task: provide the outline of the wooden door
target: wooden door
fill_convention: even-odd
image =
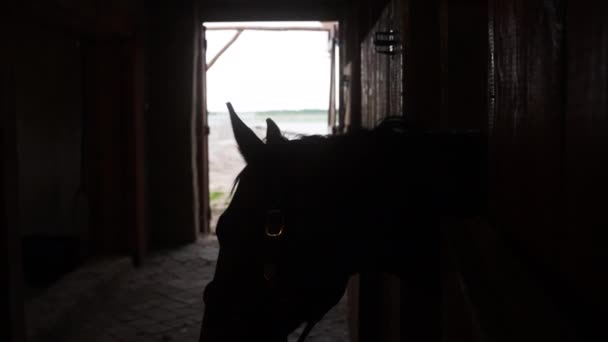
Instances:
[[[198,195],[199,228],[201,233],[210,233],[210,217],[211,213],[210,209],[209,192],[209,165],[208,142],[208,136],[210,132],[208,124],[206,93],[206,71],[207,67],[206,56],[206,49],[207,45],[206,36],[206,28],[201,24],[200,29],[198,54],[197,73],[197,84],[196,89],[198,89],[197,103],[198,103],[196,116],[197,158],[196,162],[198,171]]]
[[[129,240],[134,237],[131,230],[133,228],[132,185],[130,167],[133,156],[129,148],[130,144],[132,109],[129,105],[131,88],[126,78],[130,60],[126,56],[128,44],[120,39],[110,38],[93,38],[82,43],[84,71],[83,81],[84,89],[84,132],[83,190],[89,200],[90,216],[87,223],[89,231],[85,232],[89,256],[118,253],[131,253]]]
[[[16,123],[14,61],[10,59],[14,55],[9,53],[0,56],[0,114],[0,153],[2,157],[0,164],[0,314],[3,318],[0,324],[0,340],[10,342],[21,342],[25,340],[24,315],[22,284],[21,242],[18,229],[18,179]]]

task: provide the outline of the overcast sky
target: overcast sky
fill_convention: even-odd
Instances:
[[[290,109],[327,109],[329,98],[330,58],[327,32],[301,31],[273,32],[265,31],[244,31],[238,39],[219,59],[208,72],[207,77],[208,110],[212,112],[226,111],[225,102],[230,101],[238,112]],[[206,35],[208,43],[207,59],[208,63],[217,53],[234,35],[237,31],[219,30],[208,30]],[[291,25],[304,25],[320,27],[320,23],[263,23],[270,26]],[[207,23],[204,26],[211,27],[219,24]],[[247,23],[253,25],[262,23]],[[220,23],[224,25],[233,23]]]

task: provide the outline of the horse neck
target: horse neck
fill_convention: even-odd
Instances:
[[[406,187],[402,164],[389,159],[389,153],[377,150],[383,146],[371,144],[358,145],[359,150],[336,157],[342,165],[342,174],[338,174],[334,182],[338,196],[335,203],[341,203],[340,209],[336,211],[338,221],[337,228],[341,230],[340,235],[345,237],[346,245],[342,246],[348,259],[352,261],[351,269],[353,273],[369,270],[380,270],[392,273],[399,273],[394,268],[391,261],[398,257],[399,249],[403,248],[400,242],[403,238],[403,228],[408,225],[404,220],[403,212],[407,209],[407,202],[404,192]]]
[[[344,234],[351,237],[347,249],[357,263],[354,268],[358,271],[365,269],[382,270],[401,275],[406,268],[413,269],[417,267],[410,260],[426,259],[430,264],[438,254],[440,217],[466,217],[476,215],[483,211],[485,200],[485,144],[482,136],[468,133],[451,133],[427,135],[407,139],[405,143],[398,137],[361,145],[355,153],[347,154],[343,162],[346,167],[342,180],[343,226]]]

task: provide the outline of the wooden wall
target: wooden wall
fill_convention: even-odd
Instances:
[[[15,1],[5,1],[0,6],[0,37],[6,50],[0,56],[0,154],[2,158],[0,162],[0,314],[3,318],[0,324],[0,340],[8,342],[25,342],[21,257],[18,221],[18,194],[17,181],[18,177],[16,133],[15,82],[14,68],[16,63],[14,51],[17,41],[20,37],[11,30],[16,20]]]
[[[603,229],[608,226],[608,216],[605,215],[608,202],[606,195],[608,191],[608,134],[608,21],[608,4],[604,2],[592,6],[585,2],[575,2],[569,1],[565,20],[566,34],[566,96],[563,141],[563,168],[565,204],[565,234],[560,232],[558,238],[560,250],[551,258],[564,266],[565,275],[566,290],[575,289],[568,305],[574,312],[585,312],[580,318],[581,324],[577,331],[588,328],[589,336],[601,334],[603,322],[601,317],[606,317],[608,302],[608,279],[603,258],[606,254],[606,248],[601,237]]]
[[[560,0],[544,1],[425,1],[405,0],[401,2],[403,29],[403,114],[417,128],[476,129],[488,136],[490,190],[488,215],[464,222],[450,222],[441,226],[442,302],[441,309],[444,340],[463,341],[480,340],[503,341],[548,339],[563,341],[589,340],[599,332],[601,313],[606,313],[606,282],[600,263],[604,248],[598,243],[601,227],[608,227],[605,214],[608,160],[606,149],[608,141],[606,81],[608,77],[606,5]],[[370,51],[369,35],[384,23],[381,16],[361,38],[361,126],[372,127],[378,118],[388,115],[391,77],[400,77],[399,72],[387,72],[386,62]],[[434,324],[411,326],[406,320],[401,323],[401,338],[412,337],[424,338]],[[377,324],[361,321],[360,332],[371,326],[370,340],[384,334]],[[401,318],[409,316],[406,306],[408,288],[401,287]],[[365,297],[363,283],[358,283],[359,296]],[[390,305],[375,310],[391,312]],[[360,305],[358,318],[366,317]],[[395,340],[385,335],[381,340]]]
[[[145,246],[139,242],[144,241],[143,156],[142,112],[143,108],[143,64],[134,62],[142,55],[140,40],[137,35],[140,31],[136,1],[108,2],[102,6],[91,1],[33,2],[15,5],[15,11],[20,19],[13,22],[9,31],[18,32],[18,36],[13,36],[15,63],[11,70],[15,73],[13,86],[16,116],[16,144],[19,169],[17,180],[19,191],[18,198],[20,210],[19,229],[22,237],[67,238],[78,241],[77,252],[70,256],[75,264],[91,256],[119,253],[141,257]],[[30,259],[40,266],[42,258],[34,256]]]
[[[604,248],[598,245],[598,227],[608,226],[602,209],[607,202],[601,194],[606,188],[605,174],[608,167],[605,151],[607,139],[606,81],[606,36],[606,5],[591,7],[578,2],[553,0],[549,1],[489,1],[489,35],[488,104],[487,128],[489,141],[490,211],[487,218],[463,225],[461,230],[450,232],[450,244],[462,281],[463,297],[468,299],[475,319],[471,320],[476,340],[509,341],[533,341],[537,340],[578,341],[594,340],[603,334],[599,317],[605,316],[606,294],[600,289],[606,287],[600,257]]]
[[[306,21],[314,20],[325,21],[333,21],[339,18],[342,14],[343,9],[354,4],[343,0],[310,0],[306,1],[296,0],[261,0],[253,2],[248,0],[233,0],[229,1],[219,0],[198,0],[199,4],[201,22],[224,21]]]
[[[487,135],[488,100],[488,53],[489,49],[488,32],[488,0],[455,1],[441,0],[439,6],[440,15],[441,63],[441,107],[433,127],[443,129],[461,129],[478,131]],[[477,341],[482,338],[478,313],[472,303],[466,285],[463,281],[463,271],[462,266],[454,255],[454,242],[460,235],[454,236],[453,232],[461,232],[469,223],[458,221],[443,221],[440,227],[441,292],[441,338],[445,341]],[[469,262],[475,264],[476,260],[470,259]]]
[[[384,118],[388,116],[401,116],[403,112],[403,60],[402,45],[395,47],[396,51],[392,54],[383,54],[376,52],[376,47],[374,43],[376,33],[394,31],[398,40],[402,34],[402,3],[398,1],[391,1],[383,10],[380,16],[365,36],[361,45],[361,73],[362,95],[361,99],[362,113],[362,127],[373,128]]]
[[[85,139],[84,171],[81,190],[89,196],[90,231],[87,235],[88,244],[92,250],[104,252],[123,253],[130,253],[135,222],[133,167],[132,162],[135,156],[131,139],[134,134],[133,126],[132,85],[130,75],[133,71],[131,61],[132,47],[133,41],[122,39],[95,39],[81,41],[81,50],[83,54],[84,85]]]
[[[366,22],[362,28],[368,27],[364,32],[359,46],[360,52],[360,82],[361,86],[360,105],[360,127],[367,128],[372,128],[379,124],[384,117],[403,115],[404,85],[403,60],[404,62],[403,43],[394,46],[394,52],[386,54],[377,52],[376,39],[376,33],[388,32],[393,31],[400,43],[403,38],[403,14],[405,3],[401,1],[395,0],[386,3],[381,7],[375,7],[379,4],[364,3],[362,8]],[[358,282],[357,287],[350,288],[358,297],[358,313],[356,322],[358,326],[355,336],[355,341],[400,341],[401,325],[401,281],[395,276],[382,273],[364,273],[353,280]]]
[[[3,56],[0,72],[0,109],[2,114],[0,118],[0,151],[2,158],[0,165],[0,312],[4,318],[0,324],[0,339],[9,342],[21,342],[25,340],[24,325],[21,249],[18,221],[17,156],[16,139],[15,135],[16,125],[13,93],[14,81],[14,75],[8,66],[13,65],[8,56]]]
[[[19,157],[23,166],[20,179],[23,186],[24,223],[50,234],[58,234],[63,230],[84,240],[85,251],[90,254],[129,253],[141,260],[148,241],[157,245],[192,242],[197,236],[197,221],[194,177],[196,165],[193,115],[197,106],[198,89],[195,75],[198,19],[199,13],[194,6],[195,0],[168,6],[160,2],[145,2],[131,1],[112,1],[101,4],[90,1],[35,2],[21,5],[19,11],[32,20],[21,23],[25,38],[19,42],[21,58],[18,88]],[[44,221],[44,213],[53,218],[54,226],[37,224]],[[51,166],[40,167],[44,161]],[[172,54],[168,51],[183,51]]]
[[[147,171],[146,175],[149,212],[149,235],[151,244],[158,246],[188,243],[196,240],[198,232],[198,214],[196,200],[198,190],[194,182],[196,175],[196,160],[195,111],[198,110],[196,98],[198,94],[196,70],[198,61],[195,48],[200,41],[199,32],[201,23],[193,1],[180,2],[168,6],[162,1],[147,2],[146,45],[147,49],[146,68],[147,85],[146,98],[146,151]]]

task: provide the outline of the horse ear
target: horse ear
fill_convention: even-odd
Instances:
[[[230,102],[225,105],[227,105],[229,112],[233,131],[235,139],[243,157],[247,163],[251,163],[255,159],[262,155],[264,147],[264,144],[250,128],[245,125],[235,112]]]
[[[266,121],[267,125],[267,129],[266,138],[268,144],[275,144],[280,143],[286,140],[282,135],[279,128],[275,122],[271,119],[269,117]]]

